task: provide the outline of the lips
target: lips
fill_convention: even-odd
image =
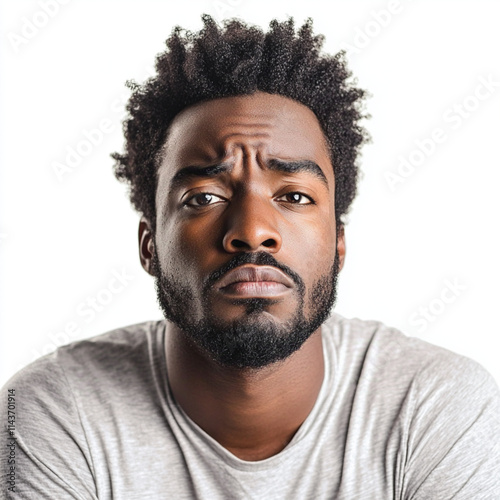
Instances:
[[[278,295],[291,289],[294,285],[291,279],[281,271],[276,268],[268,266],[244,265],[233,269],[223,276],[217,285],[217,287],[221,292],[233,295],[246,296],[271,296]]]

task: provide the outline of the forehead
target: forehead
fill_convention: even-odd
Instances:
[[[307,107],[291,99],[279,95],[257,92],[251,95],[221,98],[200,103],[183,110],[174,120],[170,127],[165,146],[161,169],[185,166],[186,163],[203,164],[232,157],[238,149],[247,155],[257,154],[261,157],[288,159],[308,159],[318,163],[326,175],[333,174],[326,140],[316,115]]]

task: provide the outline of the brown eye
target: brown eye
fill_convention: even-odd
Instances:
[[[312,199],[308,196],[298,192],[290,192],[278,198],[278,201],[285,201],[292,204],[303,205],[311,204],[314,203]]]
[[[185,203],[185,205],[196,207],[208,206],[223,200],[221,197],[214,195],[210,193],[199,193],[189,198]]]

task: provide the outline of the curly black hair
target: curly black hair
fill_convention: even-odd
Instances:
[[[123,125],[126,142],[124,154],[111,154],[115,161],[114,172],[117,179],[128,183],[130,199],[134,207],[150,220],[154,232],[156,224],[155,198],[157,183],[157,171],[168,129],[175,116],[185,108],[199,102],[224,97],[252,94],[257,91],[280,95],[296,100],[311,109],[317,117],[326,137],[335,174],[335,202],[337,225],[355,197],[358,174],[357,158],[361,145],[369,138],[359,121],[366,116],[362,114],[362,103],[367,93],[353,85],[342,51],[333,56],[320,53],[325,37],[313,34],[311,18],[295,33],[293,17],[283,22],[271,21],[268,32],[235,19],[225,21],[221,27],[208,15],[202,15],[204,28],[195,33],[176,27],[166,42],[167,50],[156,57],[156,75],[140,85],[133,81],[126,82],[132,93],[127,106],[128,116]]]

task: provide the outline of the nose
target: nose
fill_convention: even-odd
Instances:
[[[282,243],[281,235],[278,229],[275,215],[273,212],[272,202],[255,193],[253,194],[247,194],[238,200],[233,200],[232,205],[227,214],[226,230],[223,239],[223,247],[225,251],[230,253],[245,252],[266,251],[272,253],[276,253],[280,250]]]

